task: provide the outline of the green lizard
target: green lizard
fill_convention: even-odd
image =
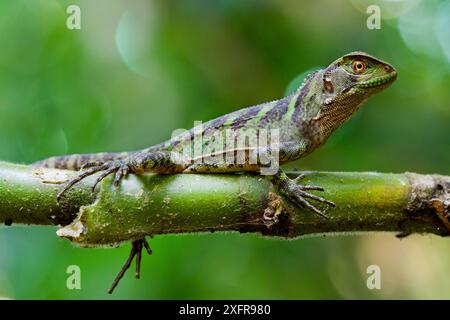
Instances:
[[[273,165],[286,163],[306,156],[326,141],[334,131],[346,121],[367,99],[391,85],[397,77],[396,70],[391,65],[363,52],[354,52],[343,56],[332,63],[326,68],[310,74],[296,92],[282,99],[242,109],[207,122],[175,136],[170,140],[143,150],[131,152],[69,155],[50,158],[36,163],[36,167],[46,167],[75,170],[81,170],[77,177],[67,182],[58,195],[58,200],[76,183],[88,176],[100,172],[93,187],[108,175],[115,174],[113,185],[118,186],[122,177],[130,173],[139,174],[150,172],[161,174],[188,173],[215,173],[248,172],[264,173],[274,166],[275,170],[266,175],[283,195],[295,203],[325,217],[320,210],[310,203],[310,199],[334,207],[332,202],[308,192],[310,190],[324,191],[322,187],[297,184],[300,179],[290,179],[283,170]],[[136,256],[136,274],[138,278],[142,247],[151,252],[145,239],[136,239],[132,244],[130,256],[112,285],[111,292]],[[271,143],[261,143],[260,139],[266,134]],[[235,140],[243,136],[247,138],[241,145]]]

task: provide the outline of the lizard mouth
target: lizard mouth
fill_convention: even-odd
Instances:
[[[377,87],[390,84],[391,83],[396,80],[397,76],[397,72],[394,71],[390,73],[389,74],[372,79],[367,81],[361,82],[356,84],[356,87],[363,88],[370,88]]]

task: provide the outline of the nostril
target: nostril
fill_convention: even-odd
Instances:
[[[386,72],[390,72],[392,70],[390,66],[386,65],[385,64],[384,69]]]

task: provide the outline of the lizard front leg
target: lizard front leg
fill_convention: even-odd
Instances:
[[[307,199],[309,199],[335,207],[334,203],[321,197],[315,195],[307,192],[313,190],[320,191],[324,191],[323,187],[317,186],[302,185],[297,183],[305,176],[301,175],[294,179],[290,179],[280,167],[276,173],[276,174],[268,176],[268,177],[279,190],[283,194],[290,200],[297,205],[311,210],[316,213],[325,218],[328,218],[323,212],[311,204]],[[280,152],[280,162],[289,162],[300,158],[308,153],[309,144],[307,140],[302,140],[295,142],[286,142],[281,145]]]
[[[217,162],[212,159],[207,159],[201,162],[192,164],[186,167],[183,173],[216,173],[239,172],[252,172],[259,173],[267,177],[278,189],[282,193],[290,200],[297,205],[308,209],[326,218],[325,214],[310,203],[307,199],[317,201],[328,205],[334,207],[334,203],[321,197],[315,195],[308,192],[312,190],[321,191],[325,190],[319,186],[301,185],[297,183],[303,178],[303,174],[294,179],[290,179],[283,170],[279,168],[275,169],[275,174],[267,174],[267,172],[274,172],[270,170],[262,171],[268,167],[273,167],[272,161],[261,163],[260,159],[267,157],[268,151],[262,148],[255,150],[256,154],[253,158],[257,160],[256,163],[249,162],[248,153],[243,163],[233,163]],[[279,151],[279,159],[283,162],[288,162],[299,157],[306,152],[306,144],[298,143],[283,143]]]
[[[328,218],[323,212],[311,204],[307,199],[311,199],[328,205],[335,208],[335,204],[331,201],[327,200],[324,198],[314,195],[307,191],[313,190],[320,191],[324,191],[324,189],[319,186],[301,185],[297,183],[300,180],[305,176],[301,175],[294,179],[289,178],[283,170],[280,168],[276,174],[268,177],[272,182],[279,190],[283,194],[290,200],[297,205],[301,207],[309,209],[313,211],[323,217]]]
[[[310,203],[307,199],[314,200],[328,205],[334,207],[334,203],[321,197],[312,194],[307,191],[313,190],[320,191],[324,191],[323,187],[318,186],[302,185],[297,183],[303,178],[303,174],[294,179],[290,179],[282,169],[278,169],[275,175],[265,175],[274,184],[276,188],[290,200],[297,205],[308,209],[326,218],[328,217],[321,211]],[[220,173],[245,171],[248,172],[259,172],[261,168],[259,166],[246,164],[246,165],[219,166],[214,164],[204,163],[190,165],[184,172],[187,173]]]

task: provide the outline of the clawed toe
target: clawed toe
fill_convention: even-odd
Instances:
[[[85,178],[98,172],[107,169],[107,165],[105,163],[104,165],[93,167],[88,170],[81,173],[76,177],[67,182],[60,192],[57,195],[57,200],[58,202],[61,198],[71,187]]]
[[[149,255],[153,253],[148,243],[145,238],[135,240],[132,243],[132,247],[129,255],[126,261],[114,280],[108,292],[110,294],[112,293],[124,275],[131,265],[132,262],[135,256],[136,258],[135,276],[138,280],[140,277],[140,267],[142,255],[142,250],[144,247]]]
[[[305,174],[300,174],[292,180],[295,181],[293,182],[297,183],[305,177]]]
[[[332,207],[334,207],[336,206],[334,202],[328,200],[322,197],[317,196],[310,193],[304,192],[300,192],[303,197],[311,199],[328,205]],[[302,190],[307,190],[305,189],[301,187]],[[323,190],[324,189],[320,190],[323,191]],[[309,190],[311,190],[310,188]],[[317,190],[316,188],[315,190]]]
[[[116,168],[112,167],[114,168],[110,168],[103,172],[96,180],[93,186],[92,187],[92,191],[95,191],[97,185],[106,177],[115,171],[116,171]]]
[[[125,164],[119,161],[114,161],[100,164],[93,162],[86,163],[82,168],[83,169],[90,168],[82,172],[76,177],[67,182],[57,196],[57,200],[58,202],[65,193],[77,183],[89,176],[90,176],[101,171],[103,171],[97,178],[93,186],[92,187],[92,191],[94,191],[97,185],[105,178],[109,175],[115,173],[114,181],[114,185],[118,186],[122,177],[127,175],[129,172],[129,167]]]
[[[296,202],[303,207],[307,208],[313,211],[323,217],[328,218],[323,212],[311,204],[306,199],[314,200],[332,207],[336,207],[335,203],[322,197],[303,191],[306,190],[318,190],[323,191],[323,188],[318,187],[304,186],[297,186],[298,188],[297,190],[293,191],[292,195],[295,202]]]
[[[331,207],[337,206],[332,202],[322,197],[320,197],[306,191],[324,191],[323,187],[312,185],[301,185],[297,183],[305,177],[305,174],[300,174],[295,179],[291,179],[281,170],[279,170],[276,175],[272,176],[271,179],[279,188],[281,192],[285,194],[290,200],[299,206],[310,210],[325,218],[328,218],[323,212],[309,202],[308,199],[310,199],[327,205]]]
[[[297,195],[290,197],[290,199],[294,201],[297,204],[312,211],[326,219],[328,219],[328,216],[326,215],[320,210],[314,206],[309,203],[305,198],[297,194]]]
[[[303,185],[305,186],[300,186],[302,190],[310,190],[321,191],[325,191],[323,187],[317,186]]]
[[[113,184],[117,187],[119,185],[121,178],[129,174],[129,170],[128,166],[121,166],[120,168],[116,170]]]

